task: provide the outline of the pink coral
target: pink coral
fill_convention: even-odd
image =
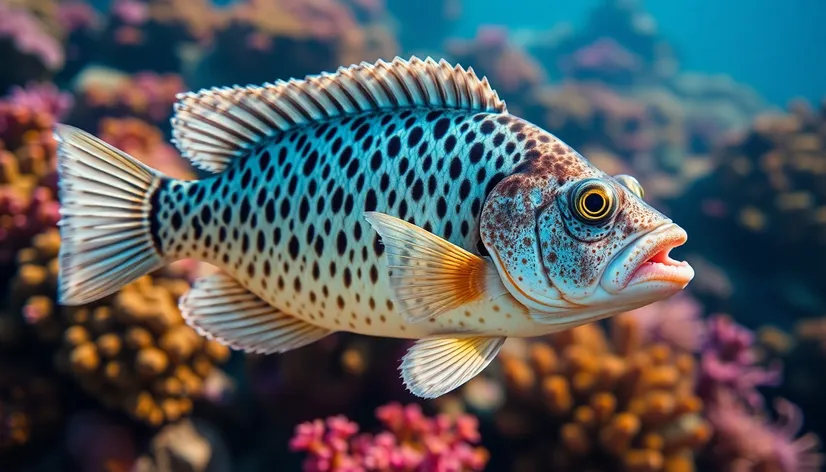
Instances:
[[[304,463],[304,470],[308,472],[332,471],[339,472],[384,471],[406,471],[429,472],[482,470],[487,462],[487,451],[471,444],[479,442],[478,422],[473,416],[463,415],[455,419],[442,414],[434,418],[427,418],[417,404],[403,406],[397,403],[392,403],[376,409],[376,415],[386,430],[376,435],[358,434],[358,425],[341,416],[330,417],[325,422],[319,419],[298,425],[289,447],[294,451],[303,451],[309,454]]]
[[[635,55],[611,38],[600,38],[577,50],[569,56],[561,60],[560,69],[571,75],[579,76],[585,74],[614,74],[619,73],[632,74],[642,66],[640,58]]]
[[[130,25],[141,25],[149,19],[149,11],[148,6],[146,3],[136,0],[118,0],[113,3],[112,10],[113,15],[123,22]]]
[[[57,13],[57,20],[65,32],[70,33],[74,31],[91,28],[97,26],[100,21],[100,15],[91,5],[82,1],[75,0],[59,3]]]
[[[52,83],[32,83],[24,87],[13,87],[10,92],[9,96],[2,101],[9,102],[19,107],[27,109],[33,113],[46,113],[50,115],[57,121],[62,120],[73,104],[73,97],[69,94],[60,90]],[[2,133],[2,123],[0,123],[0,133]]]
[[[751,414],[747,409],[730,395],[722,394],[708,410],[708,417],[716,431],[712,451],[716,462],[723,470],[740,471],[770,470],[784,472],[816,472],[824,462],[823,455],[818,453],[819,441],[815,435],[808,433],[795,439],[801,428],[803,420],[801,412],[794,404],[782,399],[775,400],[775,408],[778,414],[778,421],[772,425],[763,417]]]
[[[16,47],[18,51],[37,57],[48,69],[55,70],[62,66],[64,60],[63,51],[58,41],[47,33],[44,26],[29,12],[13,8],[0,2],[0,39],[10,38]]]
[[[706,328],[702,316],[702,307],[693,297],[683,293],[666,300],[659,302],[628,312],[639,324],[645,343],[664,342],[672,346],[688,352],[698,352],[702,347],[706,333]]]
[[[782,368],[779,362],[772,363],[767,369],[759,365],[753,348],[755,340],[754,333],[744,327],[737,324],[729,317],[717,315],[708,320],[708,339],[701,356],[701,365],[698,391],[704,400],[712,402],[721,390],[730,392],[754,408],[762,407],[763,399],[757,390],[758,386],[780,385]]]

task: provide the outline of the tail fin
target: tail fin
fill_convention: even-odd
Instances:
[[[92,302],[112,293],[134,280],[165,265],[161,249],[156,246],[151,229],[152,195],[165,177],[132,157],[84,131],[65,125],[57,125],[54,132],[58,143],[57,160],[61,219],[60,224],[61,246],[59,256],[58,302],[67,306]]]

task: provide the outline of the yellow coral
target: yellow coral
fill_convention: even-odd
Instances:
[[[639,321],[624,315],[613,319],[610,342],[598,324],[590,324],[540,340],[509,340],[500,356],[501,370],[505,379],[507,399],[494,418],[504,436],[534,442],[535,448],[517,452],[517,462],[529,468],[550,462],[555,471],[580,470],[599,466],[599,460],[621,465],[627,471],[673,472],[693,470],[693,452],[709,441],[710,427],[701,417],[702,401],[693,394],[695,361],[690,353],[676,350],[664,344],[645,344],[641,335]],[[547,439],[538,440],[549,427],[554,438],[550,444]]]

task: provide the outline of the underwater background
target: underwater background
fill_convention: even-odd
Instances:
[[[0,471],[170,472],[275,471],[477,471],[802,472],[823,470],[821,438],[826,438],[826,113],[826,4],[817,0],[684,1],[542,0],[116,0],[112,1],[0,0],[0,329]],[[77,125],[173,177],[197,177],[168,141],[175,94],[210,86],[256,84],[329,71],[361,61],[389,60],[397,55],[444,58],[486,76],[513,113],[551,131],[609,174],[630,173],[642,183],[648,201],[686,229],[690,240],[674,252],[694,266],[697,277],[682,294],[639,310],[550,336],[511,341],[481,375],[445,397],[425,402],[405,392],[396,367],[410,342],[340,333],[284,355],[244,355],[200,337],[182,321],[176,301],[208,267],[185,260],[137,281],[116,294],[86,307],[60,307],[55,301],[58,248],[54,123]]]

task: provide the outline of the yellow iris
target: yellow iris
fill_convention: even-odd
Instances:
[[[579,191],[575,201],[575,209],[580,218],[586,222],[597,222],[603,220],[611,215],[613,208],[613,195],[607,187],[601,184],[592,184],[585,186]]]

